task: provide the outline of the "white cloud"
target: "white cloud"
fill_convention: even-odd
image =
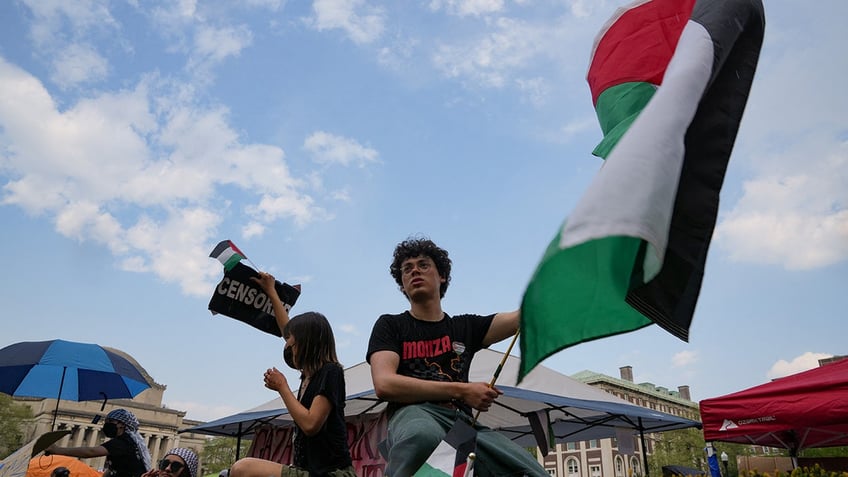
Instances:
[[[380,37],[383,33],[385,21],[385,14],[381,8],[367,6],[363,0],[314,0],[313,5],[314,16],[308,21],[309,25],[319,31],[335,29],[343,30],[354,43],[361,44],[371,43]]]
[[[683,367],[688,366],[696,362],[697,358],[697,351],[687,351],[689,350],[676,353],[672,358],[672,365],[675,367]]]
[[[767,373],[768,379],[774,379],[794,374],[818,367],[818,360],[831,357],[834,355],[823,353],[805,352],[805,353],[790,360],[792,361],[780,360],[775,363]]]
[[[540,107],[545,105],[551,89],[547,82],[544,78],[537,78],[539,77],[526,79],[520,78],[515,80],[518,89],[527,100],[536,107]]]
[[[252,42],[252,32],[245,26],[214,27],[207,25],[199,25],[195,34],[195,46],[192,55],[192,63],[214,65],[232,56],[236,56]]]
[[[314,205],[314,200],[309,197],[297,198],[292,191],[292,195],[282,194],[276,195],[264,194],[258,204],[248,206],[246,209],[250,216],[263,221],[269,222],[284,218],[293,219],[297,225],[302,226],[313,220],[328,220],[334,217],[323,209]]]
[[[261,227],[280,219],[292,219],[297,225],[333,217],[302,191],[304,182],[290,175],[282,148],[263,144],[243,144],[229,123],[225,107],[198,107],[184,91],[153,80],[142,81],[132,90],[94,95],[61,110],[38,80],[0,57],[0,167],[7,178],[0,203],[19,206],[34,214],[51,216],[59,233],[80,241],[91,241],[108,247],[124,270],[153,273],[168,283],[178,283],[186,294],[207,295],[210,280],[221,271],[207,256],[210,243],[232,204],[217,195],[221,186],[238,187],[246,197],[234,212],[237,217],[248,216],[245,234],[258,233]],[[369,155],[353,152],[350,160],[363,160]]]
[[[432,60],[436,68],[449,78],[469,78],[474,82],[489,87],[499,88],[507,85],[513,71],[526,67],[539,56],[549,53],[551,42],[558,42],[559,31],[554,27],[539,26],[511,18],[498,18],[491,23],[484,37],[471,40],[461,44],[442,44],[435,53]]]
[[[351,197],[350,190],[346,188],[338,190],[331,192],[331,197],[336,200],[342,202],[351,202]]]
[[[585,0],[569,0],[570,10],[572,15],[578,18],[583,18],[589,16],[592,12],[591,3],[589,3]]]
[[[763,175],[743,182],[743,195],[717,226],[716,241],[730,254],[731,260],[779,265],[788,269],[803,270],[826,266],[848,259],[848,143],[843,143],[825,157],[815,158],[815,148],[808,149],[812,155],[798,151],[793,154],[798,161],[805,164],[798,171],[780,175]]]
[[[355,163],[362,167],[368,163],[376,162],[379,154],[376,150],[361,145],[355,140],[335,135],[322,131],[316,131],[305,140],[303,148],[311,154],[314,161],[321,164],[336,164],[346,166]]]
[[[69,88],[80,84],[104,79],[107,75],[109,67],[107,60],[103,57],[91,46],[77,43],[69,45],[57,52],[53,62],[53,72],[50,78],[62,88]]]
[[[430,10],[437,11],[443,9],[451,15],[464,16],[477,16],[499,12],[504,9],[504,0],[432,0],[429,5]]]
[[[22,2],[32,11],[33,19],[30,29],[30,34],[38,48],[51,48],[64,42],[63,27],[67,24],[68,35],[75,36],[81,35],[91,29],[109,29],[116,28],[117,24],[108,9],[109,2],[94,0],[68,2],[62,0],[26,0]]]
[[[389,46],[380,47],[377,51],[377,59],[380,64],[396,71],[403,71],[409,68],[413,58],[415,51],[421,44],[419,40],[412,38],[398,38]]]
[[[249,239],[255,237],[260,236],[265,233],[266,228],[264,224],[254,221],[249,223],[242,228],[242,235],[245,239]]]
[[[845,139],[845,126],[848,122],[848,98],[839,84],[829,80],[848,75],[848,62],[833,61],[832,52],[821,48],[821,44],[842,44],[845,35],[830,28],[818,28],[799,36],[797,28],[812,17],[806,12],[800,12],[801,17],[789,19],[778,17],[770,20],[760,61],[730,167],[741,167],[750,171],[743,183],[740,197],[722,215],[716,230],[716,244],[728,252],[732,260],[781,266],[793,270],[804,270],[827,266],[848,259],[848,143]],[[723,194],[735,194],[732,189]]]
[[[276,11],[280,9],[284,2],[284,0],[247,0],[246,3],[251,6],[268,8],[269,10]]]

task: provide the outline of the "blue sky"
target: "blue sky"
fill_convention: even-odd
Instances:
[[[408,236],[423,233],[447,249],[454,261],[453,279],[443,304],[448,314],[515,310],[538,259],[601,165],[589,152],[601,137],[585,78],[593,36],[622,1],[559,0],[303,1],[96,1],[29,0],[0,2],[0,234],[6,268],[0,293],[3,305],[1,345],[59,338],[113,346],[132,354],[166,390],[164,403],[206,421],[258,405],[275,396],[261,385],[263,370],[281,363],[282,341],[206,310],[222,267],[207,255],[219,240],[231,238],[257,266],[304,288],[294,311],[319,310],[331,319],[344,365],[362,362],[372,324],[379,314],[406,310],[406,302],[387,272],[394,245]],[[617,377],[619,366],[632,365],[635,380],[669,387],[689,384],[694,399],[715,397],[813,366],[817,357],[844,353],[848,274],[848,101],[842,82],[848,74],[845,0],[768,0],[766,37],[756,78],[723,189],[719,219],[688,344],[654,327],[561,350],[543,364],[568,375],[587,369]]]

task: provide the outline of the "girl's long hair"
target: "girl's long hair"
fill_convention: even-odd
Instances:
[[[312,376],[327,363],[339,363],[337,356],[334,335],[329,322],[323,314],[316,312],[305,312],[290,319],[283,332],[283,336],[286,340],[289,336],[293,336],[297,345],[297,352],[294,358],[301,371],[308,376]]]

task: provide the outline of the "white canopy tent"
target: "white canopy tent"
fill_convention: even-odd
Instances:
[[[699,422],[637,406],[599,389],[575,380],[565,375],[540,365],[527,375],[519,386],[516,382],[520,358],[511,355],[506,359],[496,385],[503,393],[488,412],[481,413],[477,422],[503,433],[524,447],[537,445],[529,420],[531,413],[548,418],[556,442],[567,442],[620,436],[622,431],[640,436],[644,445],[644,434],[700,426]],[[251,436],[259,425],[292,426],[293,422],[279,397],[254,408],[198,426],[180,431],[212,435],[230,436],[239,438]],[[347,396],[345,414],[349,420],[376,418],[385,410],[386,403],[379,400],[374,391],[369,364],[362,362],[345,370]],[[472,363],[469,379],[473,381],[490,382],[504,354],[493,350],[485,349],[477,353]]]

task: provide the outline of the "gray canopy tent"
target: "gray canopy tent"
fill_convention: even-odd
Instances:
[[[644,434],[695,427],[700,428],[699,422],[638,406],[543,366],[538,366],[518,385],[516,380],[520,358],[510,355],[506,360],[496,385],[503,393],[488,412],[481,413],[478,422],[502,433],[523,446],[531,447],[537,445],[530,422],[530,415],[541,415],[549,420],[556,443],[616,437],[623,431],[639,436],[644,449]],[[257,407],[204,424],[180,431],[239,438],[250,437],[258,426],[266,424],[277,426],[292,426],[293,422],[279,397]],[[347,396],[344,415],[349,419],[376,417],[385,410],[386,403],[379,400],[375,394],[368,363],[362,362],[345,370]],[[490,382],[504,354],[487,348],[477,353],[472,363],[469,381]],[[647,472],[647,464],[643,454],[643,465]]]

